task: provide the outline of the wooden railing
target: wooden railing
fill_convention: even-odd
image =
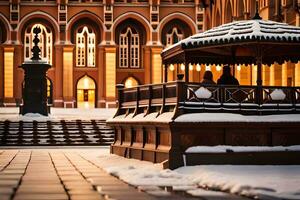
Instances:
[[[186,83],[180,80],[178,81],[159,84],[143,85],[131,88],[126,88],[122,85],[117,85],[118,93],[118,111],[116,115],[126,114],[127,115],[131,113],[134,115],[142,113],[148,114],[152,112],[157,112],[160,114],[167,111],[175,111],[174,117],[184,113],[197,112],[229,112],[247,114],[269,114],[292,113],[300,113],[300,87],[263,86],[240,86],[218,85],[206,85],[198,83]]]

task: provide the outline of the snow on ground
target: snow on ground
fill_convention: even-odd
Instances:
[[[191,114],[185,114],[180,116],[175,119],[175,122],[300,122],[300,114],[288,114],[272,115],[268,115],[260,116],[254,115],[250,116],[238,114],[228,113],[193,113]]]
[[[49,120],[53,121],[58,120],[73,120],[78,119],[85,120],[89,120],[93,119],[98,120],[105,120],[112,117],[115,113],[117,109],[111,109],[99,108],[91,109],[69,108],[51,108],[51,114],[48,115],[50,116],[43,116],[37,113],[29,113],[23,116],[19,114],[19,108],[13,107],[15,108],[2,108],[4,107],[0,108],[0,120],[2,121],[6,120],[15,121],[21,121],[19,120],[28,121],[34,121],[32,120],[41,121],[45,121]]]
[[[189,153],[225,153],[229,151],[230,152],[259,152],[282,151],[300,151],[300,145],[286,146],[240,146],[232,146],[220,145],[218,146],[196,146],[190,147],[184,152]]]
[[[173,187],[174,190],[184,190],[191,194],[197,195],[199,187],[222,191],[253,197],[257,197],[265,199],[268,197],[276,197],[284,199],[300,199],[300,165],[289,165],[285,166],[281,165],[276,166],[266,165],[257,166],[255,165],[213,165],[189,166],[179,168],[175,170],[163,170],[161,164],[153,164],[149,162],[123,158],[115,155],[103,155],[97,154],[96,156],[86,152],[85,157],[88,159],[93,159],[94,162],[108,172],[118,177],[124,181],[130,184],[146,190],[152,191],[159,186],[166,186]]]

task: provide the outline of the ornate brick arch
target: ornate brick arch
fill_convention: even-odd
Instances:
[[[173,33],[175,27],[176,32],[182,36],[183,36],[181,39],[187,38],[188,37],[192,35],[193,35],[193,33],[190,27],[186,22],[176,18],[169,21],[162,27],[160,34],[160,40],[162,44],[166,45],[167,41],[165,40],[167,40],[166,36],[171,32]]]
[[[59,36],[59,26],[57,22],[54,17],[44,12],[38,11],[28,14],[21,19],[16,29],[18,33],[18,41],[21,42],[23,37],[24,30],[25,30],[28,24],[36,23],[40,23],[48,27],[52,30],[55,42],[58,43],[60,39]]]
[[[112,29],[112,32],[111,39],[115,41],[115,37],[114,37],[116,30],[117,26],[126,20],[128,19],[132,19],[137,21],[141,24],[142,24],[144,28],[146,31],[146,44],[152,41],[152,29],[150,24],[145,17],[137,13],[133,12],[127,12],[129,13],[125,13],[117,17],[114,22],[111,29]]]
[[[104,39],[105,41],[104,32],[106,29],[103,23],[102,19],[101,19],[96,15],[88,11],[83,11],[71,17],[66,26],[66,41],[69,41],[70,43],[72,36],[72,31],[74,24],[78,24],[79,22],[79,21],[83,19],[87,19],[95,25],[98,32],[96,33],[100,35],[99,39],[99,43],[101,43]],[[85,22],[80,22],[82,24]]]
[[[190,17],[183,13],[172,13],[162,19],[159,24],[157,28],[158,32],[158,37],[160,42],[162,42],[161,40],[161,36],[163,28],[171,21],[176,19],[181,21],[188,25],[189,29],[190,28],[192,35],[196,33],[197,31],[197,26],[193,20]]]

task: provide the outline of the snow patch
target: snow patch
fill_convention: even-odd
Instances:
[[[184,152],[189,153],[217,153],[236,152],[262,152],[281,151],[300,151],[300,145],[288,146],[272,146],[274,147],[268,146],[232,146],[221,145],[217,146],[196,146],[190,147]]]
[[[275,89],[275,90],[271,92],[270,96],[272,100],[284,100],[286,98],[286,94],[280,89]]]
[[[197,98],[202,99],[208,99],[212,96],[212,92],[210,91],[206,88],[202,87],[200,87],[200,88],[196,90],[195,94]]]
[[[155,191],[152,193],[160,196],[168,193],[158,189],[157,187],[171,187],[175,190],[185,191],[196,196],[201,194],[210,195],[219,195],[222,200],[226,192],[253,197],[278,197],[284,199],[300,199],[300,165],[280,165],[276,166],[266,165],[207,165],[182,167],[175,170],[163,170],[162,165],[133,159],[128,159],[114,155],[97,155],[86,152],[84,156],[86,159],[91,160],[97,165],[106,171],[115,175],[125,182],[138,187],[142,190]],[[220,191],[220,192],[202,190],[201,188],[207,188]]]
[[[248,116],[239,114],[227,113],[193,113],[191,114],[187,114],[181,115],[174,120],[176,122],[300,122],[300,114],[288,114],[272,115],[268,115],[262,116],[254,115]]]

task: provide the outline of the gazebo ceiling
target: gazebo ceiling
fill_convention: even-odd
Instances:
[[[230,63],[248,64],[255,63],[256,56],[262,56],[262,64],[271,64],[275,62],[282,63],[285,61],[290,60],[296,63],[300,58],[300,27],[293,26],[283,23],[271,21],[254,19],[250,20],[237,21],[219,26],[207,31],[193,35],[167,48],[162,52],[162,56],[164,63],[180,62],[184,62],[188,61],[194,63],[198,62],[211,64]]]

